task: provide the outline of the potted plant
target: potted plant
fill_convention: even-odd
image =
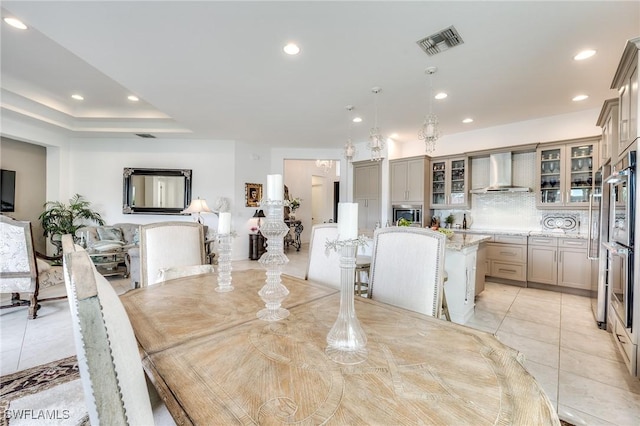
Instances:
[[[291,211],[290,215],[290,219],[295,220],[295,214],[296,210],[300,207],[302,199],[300,198],[291,198],[289,202],[290,211]]]
[[[48,201],[43,206],[45,209],[39,217],[44,232],[43,236],[48,237],[51,243],[55,246],[57,251],[56,255],[61,254],[61,236],[65,234],[70,234],[75,237],[75,233],[77,229],[85,225],[88,220],[104,226],[104,221],[99,214],[90,208],[90,202],[86,200],[79,194],[75,194],[69,201],[68,205],[58,201]]]
[[[455,218],[453,214],[449,214],[446,218],[445,220],[447,225],[447,228],[452,228],[452,226],[455,220]]]

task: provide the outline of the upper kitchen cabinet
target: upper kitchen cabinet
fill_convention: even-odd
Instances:
[[[394,205],[423,205],[427,197],[426,193],[428,186],[428,174],[424,173],[429,169],[429,157],[423,156],[394,160],[390,161],[390,179],[391,203]]]
[[[469,206],[468,187],[468,157],[459,157],[435,158],[431,159],[431,181],[430,208],[435,209],[467,208]]]
[[[537,179],[538,183],[536,204],[538,208],[588,208],[590,195],[593,187],[594,172],[598,169],[599,165],[598,147],[599,137],[579,139],[564,143],[556,143],[540,145],[537,150]]]
[[[617,89],[619,94],[619,136],[617,153],[619,157],[625,154],[625,150],[639,137],[638,120],[638,66],[639,58],[638,51],[640,48],[640,37],[627,41],[624,52],[615,74],[611,87],[613,89]]]
[[[619,99],[617,98],[605,100],[601,112],[596,125],[602,128],[602,139],[600,145],[600,164],[604,164],[612,158],[617,159],[618,141],[618,111]]]

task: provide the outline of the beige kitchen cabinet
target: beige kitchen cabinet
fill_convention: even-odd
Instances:
[[[599,166],[598,148],[600,137],[575,139],[570,142],[544,144],[539,146],[536,153],[537,161],[537,188],[536,203],[538,208],[565,208],[588,209],[590,195],[593,189],[593,182],[594,174]]]
[[[488,276],[522,282],[526,282],[527,278],[527,237],[514,235],[495,235],[492,242],[486,242],[486,254],[489,266]]]
[[[390,161],[390,197],[392,205],[424,205],[427,198],[426,191],[428,187],[428,179],[429,175],[425,173],[429,168],[429,157],[423,156],[393,160]]]
[[[380,223],[381,219],[381,192],[380,163],[367,161],[366,162],[354,163],[354,202],[358,204],[358,225],[360,232],[375,230],[376,223]]]
[[[592,262],[587,258],[588,240],[584,239],[545,237],[536,237],[530,236],[528,243],[528,258],[527,281],[545,284],[589,290],[591,286]]]
[[[640,42],[640,37],[628,41],[617,69],[612,83],[611,88],[618,90],[619,96],[619,131],[618,148],[617,152],[619,157],[625,154],[625,150],[640,136],[638,126],[638,105],[639,101],[638,96],[638,70]]]
[[[600,145],[600,164],[605,164],[608,160],[617,158],[618,142],[618,124],[619,98],[613,98],[605,101],[603,104],[600,115],[597,122],[597,125],[602,128],[602,137]]]
[[[485,282],[488,269],[487,252],[487,243],[481,243],[478,248],[476,258],[476,266],[475,289],[475,296],[479,295],[484,290],[485,286]]]
[[[430,208],[434,209],[455,208],[465,208],[469,206],[468,197],[469,162],[467,157],[440,157],[431,159]]]

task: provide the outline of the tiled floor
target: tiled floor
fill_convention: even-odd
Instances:
[[[467,325],[496,335],[504,343],[517,349],[525,355],[525,366],[537,379],[557,408],[561,418],[574,424],[636,426],[640,424],[640,381],[631,378],[617,352],[610,334],[597,328],[591,314],[589,299],[577,296],[492,283],[487,283],[485,291],[478,297],[475,315]],[[43,303],[37,320],[28,322],[24,308],[0,310],[0,374],[6,374],[75,354],[67,300]],[[307,254],[304,246],[300,253],[290,249],[286,253],[290,260],[283,272],[303,278],[306,270]],[[260,268],[259,262],[246,260],[233,263],[233,270]],[[128,280],[110,279],[119,294],[130,289]]]

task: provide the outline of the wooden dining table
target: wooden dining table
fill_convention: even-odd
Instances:
[[[204,425],[247,424],[284,425],[290,424],[375,425],[417,424],[460,425],[559,425],[558,417],[550,401],[540,386],[522,365],[523,356],[490,334],[360,297],[355,300],[356,314],[367,337],[368,360],[356,365],[336,364],[325,355],[326,337],[337,317],[340,301],[339,290],[282,274],[282,281],[290,292],[282,305],[290,311],[289,318],[276,322],[264,322],[255,315],[265,305],[257,293],[265,283],[265,270],[233,271],[233,292],[216,293],[217,276],[213,274],[185,277],[130,291],[121,296],[140,346],[145,371],[177,423]]]

